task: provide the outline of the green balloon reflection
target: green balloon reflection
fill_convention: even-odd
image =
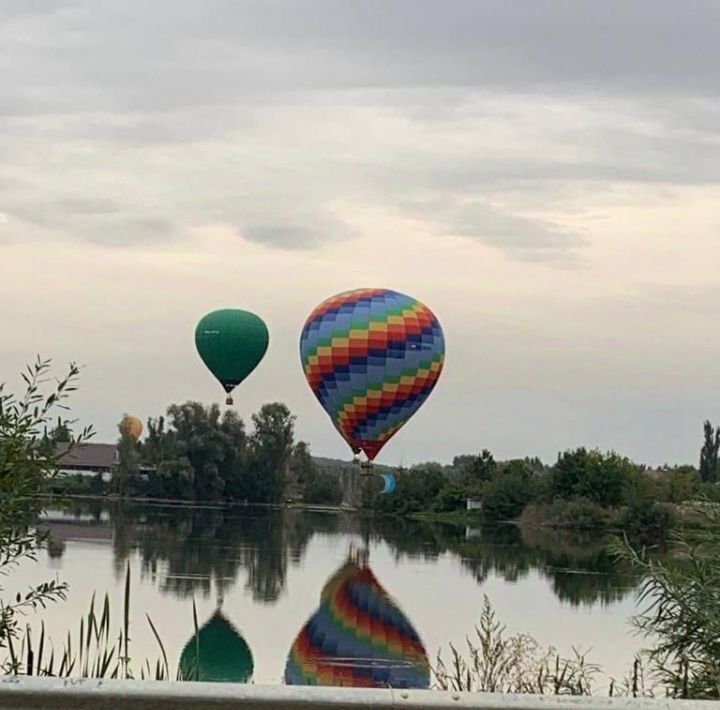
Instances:
[[[186,644],[182,652],[179,663],[179,675],[182,680],[214,682],[227,682],[246,683],[252,677],[254,666],[252,653],[246,641],[230,621],[218,609],[213,615]]]

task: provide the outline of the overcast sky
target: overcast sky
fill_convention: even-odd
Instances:
[[[306,316],[324,297],[352,288],[377,285],[409,293],[432,307],[444,326],[448,350],[445,372],[425,406],[382,452],[380,462],[404,464],[489,448],[500,458],[535,454],[553,461],[558,451],[581,445],[613,449],[650,464],[697,461],[703,418],[720,421],[720,70],[720,4],[714,0],[515,0],[257,0],[48,0],[6,0],[0,6],[0,296],[4,307],[0,378],[17,385],[16,372],[37,353],[85,365],[73,413],[98,429],[98,441],[111,440],[121,414],[158,415],[171,401],[219,401],[221,393],[193,350],[194,324],[207,310],[232,306],[254,311],[268,322],[272,344],[262,366],[236,392],[236,406],[246,418],[265,401],[285,401],[298,416],[297,431],[318,455],[343,456],[348,451],[306,385],[299,362],[298,337]]]

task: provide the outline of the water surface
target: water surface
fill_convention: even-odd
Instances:
[[[10,586],[20,588],[55,575],[70,584],[69,600],[49,608],[43,616],[49,636],[58,640],[77,628],[93,594],[110,594],[116,625],[119,629],[126,569],[131,573],[131,653],[134,662],[159,657],[159,650],[144,615],[149,614],[166,646],[173,673],[194,632],[192,606],[195,599],[200,627],[213,619],[218,607],[237,638],[245,676],[257,683],[283,683],[289,653],[308,620],[322,617],[321,593],[339,578],[352,548],[367,549],[366,565],[375,581],[391,595],[433,663],[438,649],[451,642],[460,647],[478,621],[485,594],[510,633],[524,632],[570,656],[573,645],[589,653],[589,659],[616,677],[626,673],[640,644],[627,622],[634,609],[634,590],[638,582],[607,555],[602,540],[588,536],[519,531],[511,526],[488,531],[389,519],[373,523],[349,514],[281,510],[78,502],[48,511],[52,543],[35,564],[27,563],[12,575]],[[371,604],[363,594],[359,604]]]

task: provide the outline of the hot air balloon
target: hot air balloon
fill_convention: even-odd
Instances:
[[[380,493],[381,494],[386,494],[391,493],[395,490],[396,486],[396,480],[393,474],[389,473],[382,473],[381,476],[384,482],[384,486]]]
[[[251,677],[255,666],[250,648],[242,636],[218,608],[213,615],[186,644],[181,654],[179,665],[179,673],[183,680],[246,683]]]
[[[131,415],[125,415],[122,419],[119,426],[121,433],[129,435],[136,441],[142,436],[143,426],[142,421],[138,418]]]
[[[299,633],[290,650],[285,669],[285,683],[292,685],[322,685],[362,687],[427,688],[429,684],[429,663],[425,649],[417,633],[403,613],[378,582],[365,560],[351,558],[328,580],[322,592],[320,606]]]
[[[195,342],[200,357],[211,372],[220,382],[227,394],[226,404],[234,404],[230,392],[256,368],[267,350],[269,338],[265,323],[253,313],[236,309],[222,309],[210,313],[204,316],[197,325],[195,333]]]
[[[308,383],[335,426],[357,457],[362,450],[370,462],[427,399],[437,382],[443,367],[445,343],[441,325],[429,308],[410,296],[384,289],[359,289],[334,296],[321,303],[309,316],[302,330],[300,342],[301,360]]]

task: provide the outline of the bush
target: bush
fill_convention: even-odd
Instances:
[[[700,488],[706,490],[712,487],[712,484],[701,485],[698,471],[693,466],[681,466],[664,471],[661,476],[655,484],[655,498],[661,500],[673,503],[682,503],[695,498]]]
[[[317,504],[338,505],[342,502],[343,496],[343,492],[339,476],[319,470],[305,486],[303,493],[303,499],[305,503]]]
[[[526,634],[507,635],[505,626],[498,621],[487,596],[484,600],[479,623],[475,628],[475,634],[466,638],[468,656],[464,656],[450,643],[450,663],[446,664],[439,650],[433,671],[438,689],[449,691],[578,695],[590,695],[592,691],[592,681],[599,670],[596,665],[587,663],[582,653],[575,652],[575,658],[563,659],[553,647],[543,649],[535,639]]]
[[[673,527],[675,522],[673,514],[669,507],[660,503],[647,499],[634,502],[623,509],[618,522],[628,537],[646,543],[657,542],[664,539]]]
[[[624,487],[637,471],[637,466],[625,458],[613,453],[603,454],[598,451],[588,451],[582,448],[562,454],[553,468],[552,477],[552,490],[554,497],[569,499],[579,497],[588,499],[602,506],[616,506],[622,502]]]
[[[593,529],[604,527],[608,522],[609,515],[608,511],[589,500],[582,498],[577,498],[570,501],[560,499],[546,505],[529,505],[522,516],[522,524],[527,525],[546,526],[560,528]]]
[[[488,522],[505,521],[513,520],[519,517],[525,507],[534,496],[533,484],[521,476],[510,474],[495,479],[486,486],[483,498],[483,516]]]
[[[50,485],[58,477],[59,465],[55,443],[47,431],[51,412],[58,407],[65,408],[64,401],[75,388],[78,368],[71,364],[67,376],[57,381],[51,392],[43,392],[42,387],[49,374],[50,362],[39,360],[22,375],[27,388],[23,397],[16,397],[0,387],[0,648],[9,647],[17,636],[21,619],[29,612],[45,607],[48,603],[65,598],[66,585],[52,580],[23,591],[11,593],[4,586],[10,580],[9,573],[22,559],[35,559],[38,550],[47,538],[47,534],[39,536],[34,528],[35,519],[43,512],[42,496],[50,492]],[[86,429],[76,439],[70,438],[69,446],[74,446],[93,434],[91,429]],[[69,432],[69,422],[59,419],[57,426]]]
[[[451,512],[466,509],[468,496],[464,485],[457,481],[449,481],[438,493],[433,503],[433,509],[439,512]]]
[[[720,615],[718,611],[718,591],[720,587],[720,512],[711,511],[706,514],[706,527],[699,531],[673,533],[672,542],[675,554],[662,561],[649,558],[644,549],[638,550],[626,541],[615,540],[614,551],[619,559],[629,563],[645,577],[638,598],[644,608],[633,620],[635,626],[651,640],[653,645],[648,654],[654,670],[673,697],[720,699]]]
[[[712,502],[720,503],[720,484],[716,483],[705,483],[700,485],[700,489],[699,492],[702,497]]]

